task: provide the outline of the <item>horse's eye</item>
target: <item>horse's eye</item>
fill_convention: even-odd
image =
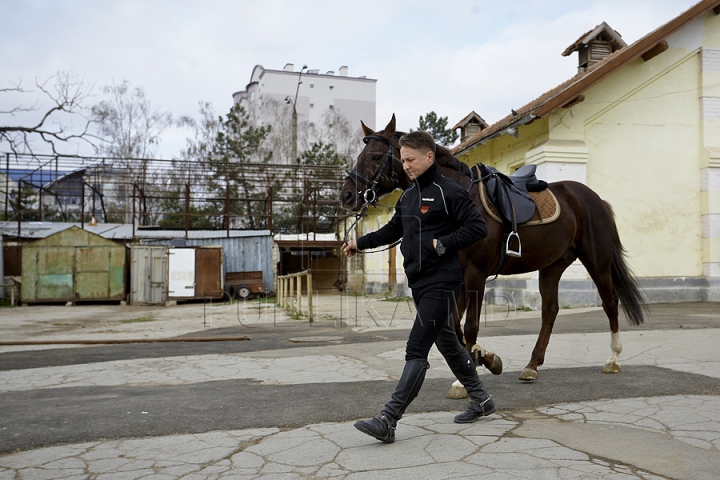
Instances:
[[[379,161],[381,157],[379,156],[381,155],[374,155],[373,158],[374,161]]]

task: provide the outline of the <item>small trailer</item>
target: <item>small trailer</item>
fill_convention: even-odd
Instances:
[[[254,294],[264,293],[263,271],[251,271],[249,272],[227,272],[225,279],[225,290],[231,298],[238,298],[244,300],[252,298]]]

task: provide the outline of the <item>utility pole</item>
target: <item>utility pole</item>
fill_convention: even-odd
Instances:
[[[295,162],[297,158],[297,131],[298,127],[297,116],[297,100],[299,92],[299,87],[302,82],[301,80],[303,72],[308,68],[305,64],[299,72],[298,82],[295,95],[294,100],[291,100],[289,96],[286,98],[286,102],[292,104],[293,111],[292,114],[292,162]]]

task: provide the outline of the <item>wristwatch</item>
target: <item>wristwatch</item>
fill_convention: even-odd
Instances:
[[[435,249],[438,255],[441,256],[445,254],[446,252],[446,247],[442,244],[440,240],[438,238]]]

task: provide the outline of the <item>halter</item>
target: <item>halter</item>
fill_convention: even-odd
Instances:
[[[392,141],[377,135],[370,135],[363,138],[363,142],[367,145],[370,140],[378,140],[388,145],[384,161],[377,171],[372,182],[360,174],[356,168],[352,170],[346,170],[347,175],[346,179],[352,180],[356,187],[359,188],[359,181],[369,187],[363,191],[358,189],[356,193],[361,194],[367,206],[368,204],[376,205],[378,198],[376,190],[377,185],[388,162],[390,162],[391,174],[391,179],[395,184],[397,180],[394,165],[394,145]]]

